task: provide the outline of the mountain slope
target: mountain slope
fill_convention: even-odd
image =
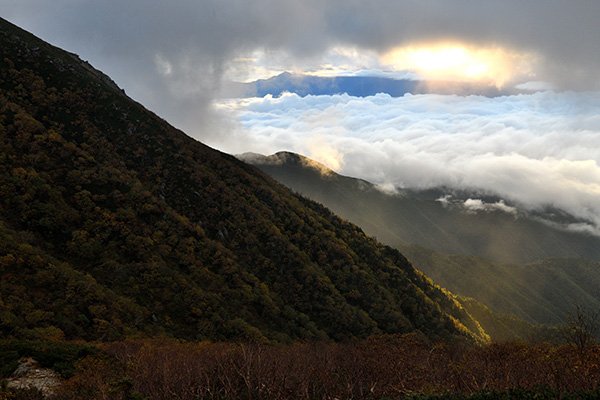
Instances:
[[[600,262],[574,258],[559,258],[555,257],[599,257],[600,245],[597,237],[556,230],[524,214],[515,215],[499,210],[480,211],[475,213],[456,207],[447,207],[436,200],[444,193],[403,191],[399,196],[384,194],[367,181],[342,176],[307,158],[291,153],[279,153],[267,157],[249,153],[239,157],[257,166],[294,190],[324,204],[386,243],[400,249],[416,266],[443,286],[460,295],[474,298],[488,306],[495,312],[512,314],[532,323],[560,324],[578,303],[592,309],[600,308]],[[468,254],[478,254],[493,261]],[[494,204],[495,199],[487,199],[489,204]]]
[[[422,191],[404,190],[395,195],[384,194],[372,184],[363,180],[342,176],[307,158],[293,153],[282,152],[269,156],[246,154],[239,157],[258,167],[293,190],[325,205],[343,217],[357,224],[386,244],[398,247],[409,244],[422,246],[439,252],[480,256],[499,263],[527,263],[549,258],[583,258],[600,260],[600,237],[578,232],[572,232],[552,227],[551,223],[560,224],[579,222],[572,217],[556,212],[536,215],[510,206],[498,198],[479,193],[464,193],[449,189],[434,189]]]
[[[419,330],[433,337],[463,335],[485,339],[486,335],[457,302],[411,266],[400,253],[366,236],[359,228],[340,219],[320,205],[296,195],[255,168],[195,141],[128,98],[110,79],[75,56],[47,44],[7,22],[0,19],[0,295],[0,332],[4,335],[39,337],[60,337],[110,340],[132,334],[164,334],[183,338],[210,339],[247,338],[284,341],[300,338],[343,338]]]
[[[530,322],[544,324],[561,324],[572,314],[577,304],[593,311],[600,308],[600,262],[588,261],[580,259],[549,259],[525,265],[497,264],[478,257],[440,254],[417,246],[407,246],[400,249],[417,267],[455,293],[474,298],[488,306],[495,312],[512,314]]]
[[[493,311],[485,305],[475,299],[467,297],[461,296],[459,298],[460,302],[467,311],[479,321],[481,325],[492,338],[496,342],[560,342],[562,338],[561,326],[556,326],[544,324],[539,324],[528,322],[521,318],[517,317],[512,314],[508,314]]]

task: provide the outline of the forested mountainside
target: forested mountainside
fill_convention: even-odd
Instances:
[[[441,285],[456,294],[473,298],[489,307],[494,313],[510,314],[534,324],[561,324],[578,304],[591,310],[600,308],[600,262],[576,258],[543,258],[551,256],[583,256],[597,257],[600,250],[599,239],[593,236],[557,230],[538,221],[527,215],[511,215],[501,211],[482,211],[476,214],[455,207],[448,208],[434,200],[444,192],[436,193],[404,191],[396,195],[385,194],[366,181],[339,175],[326,167],[308,158],[292,153],[283,152],[270,156],[247,154],[238,157],[253,164],[299,193],[320,202],[364,229],[368,233],[399,249],[415,266]],[[466,307],[475,316],[484,317],[483,307]],[[489,320],[476,317],[484,327]],[[468,254],[483,254],[493,261]],[[475,304],[469,300],[463,305],[467,306]],[[523,326],[522,320],[517,325]]]
[[[509,313],[532,323],[551,324],[562,324],[578,305],[588,310],[600,310],[600,262],[580,259],[549,259],[522,265],[493,263],[480,257],[441,254],[418,246],[405,246],[400,249],[416,266],[442,285],[455,293],[475,298],[498,313]]]
[[[404,189],[393,195],[386,194],[367,181],[340,175],[306,157],[288,152],[282,152],[267,156],[253,154],[239,155],[240,158],[256,166],[290,188],[331,208],[334,212],[360,226],[370,235],[374,235],[384,243],[396,247],[403,245],[419,245],[439,252],[479,256],[500,263],[529,263],[548,258],[580,258],[600,260],[600,237],[585,233],[557,229],[554,225],[578,222],[574,218],[556,210],[535,213],[509,206],[500,199],[485,194],[461,192],[447,188],[432,189],[420,191]],[[480,207],[469,208],[470,203]]]
[[[52,46],[0,19],[0,334],[4,336],[114,340],[129,335],[166,335],[189,339],[246,339],[284,341],[315,338],[338,340],[380,333],[420,331],[432,337],[466,336],[485,340],[487,336],[456,300],[411,266],[399,252],[366,236],[360,228],[335,216],[327,208],[295,194],[255,168],[193,140],[126,96],[109,78],[74,55]]]

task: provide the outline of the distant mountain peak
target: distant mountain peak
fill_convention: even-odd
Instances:
[[[567,257],[600,259],[600,239],[587,231],[588,223],[556,209],[531,210],[516,202],[492,193],[471,188],[434,187],[429,189],[407,188],[396,189],[391,193],[367,181],[337,174],[321,164],[304,156],[287,151],[267,156],[241,159],[255,165],[290,188],[331,208],[337,213],[359,225],[366,231],[393,246],[406,243],[419,245],[443,252],[481,256],[501,263],[524,263],[552,257]],[[317,174],[314,170],[327,172]]]
[[[340,176],[336,172],[322,163],[297,153],[286,151],[280,151],[268,156],[256,153],[245,153],[235,156],[239,159],[249,164],[260,166],[270,165],[271,166],[284,166],[288,167],[295,166],[299,166],[309,168],[314,170],[325,176]]]
[[[425,94],[429,93],[463,95],[479,95],[493,97],[512,93],[505,90],[500,90],[493,85],[478,83],[455,81],[430,81],[375,75],[356,75],[322,76],[285,71],[277,75],[267,78],[244,83],[229,82],[223,90],[222,97],[262,97],[269,95],[277,97],[286,92],[294,93],[302,97],[309,95],[335,95],[345,93],[351,96],[362,97],[372,96],[382,92],[394,97],[401,97],[407,94]]]

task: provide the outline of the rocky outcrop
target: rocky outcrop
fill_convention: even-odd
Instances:
[[[61,378],[57,373],[50,369],[41,367],[37,361],[30,357],[22,358],[19,362],[19,366],[7,381],[7,388],[18,389],[37,389],[42,392],[45,396],[49,396],[53,394],[61,382]]]

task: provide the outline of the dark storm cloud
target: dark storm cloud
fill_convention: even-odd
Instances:
[[[328,42],[322,36],[325,31],[323,18],[318,7],[310,7],[309,2],[287,2],[276,0],[264,0],[253,2],[244,0],[230,1],[211,0],[203,1],[180,0],[176,2],[166,2],[162,0],[93,1],[77,0],[0,0],[0,8],[4,17],[51,42],[76,53],[113,77],[128,93],[178,126],[205,140],[217,133],[219,126],[206,121],[213,116],[204,112],[214,93],[218,88],[224,67],[230,59],[240,53],[258,48],[273,49],[288,49],[299,55],[319,52]],[[169,62],[171,74],[161,73],[157,60]]]
[[[358,0],[253,0],[181,0],[169,2],[154,0],[101,1],[79,0],[2,0],[2,13],[7,17],[44,37],[84,53],[95,62],[108,65],[118,59],[122,66],[114,67],[124,85],[134,81],[139,74],[155,73],[153,58],[158,52],[173,60],[187,57],[210,76],[219,74],[223,64],[240,51],[261,48],[274,50],[284,49],[300,57],[314,55],[334,44],[356,45],[365,48],[381,50],[415,41],[451,38],[486,44],[497,44],[528,51],[540,52],[545,58],[545,77],[571,87],[588,87],[599,84],[598,69],[600,65],[600,2],[593,0],[478,0],[384,0],[369,2]]]
[[[582,89],[600,88],[600,1],[590,0],[400,0],[383,0],[368,2],[360,0],[182,0],[173,1],[154,0],[0,0],[0,11],[3,16],[47,40],[77,53],[110,75],[134,97],[192,135],[208,140],[219,134],[219,124],[211,123],[211,115],[204,112],[219,87],[223,72],[233,58],[256,49],[289,54],[291,58],[306,60],[335,45],[349,46],[378,51],[413,42],[449,38],[487,45],[499,45],[522,51],[539,53],[544,59],[536,80],[547,80],[562,88]]]

